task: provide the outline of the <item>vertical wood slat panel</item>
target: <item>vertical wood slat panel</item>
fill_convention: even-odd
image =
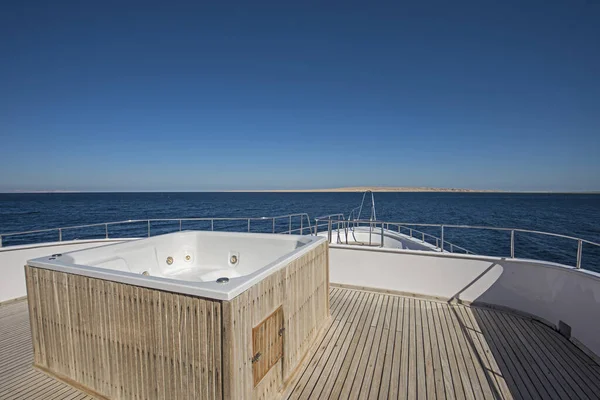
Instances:
[[[285,267],[275,272],[230,301],[223,301],[223,351],[224,397],[235,399],[267,399],[276,397],[286,380],[291,377],[302,361],[322,328],[327,323],[330,313],[329,309],[328,272],[328,243],[324,242],[293,261]],[[283,342],[283,358],[276,363],[256,386],[254,384],[252,362],[252,330],[281,305],[283,309],[283,324],[285,328]],[[258,362],[268,362],[266,356]],[[265,340],[267,335],[262,335]]]
[[[75,382],[90,391],[111,398],[134,398],[167,399],[190,398],[192,393],[198,398],[222,399],[221,348],[221,302],[148,289],[76,275],[26,266],[25,270],[28,291],[30,316],[36,366],[65,380]],[[202,383],[195,379],[201,373]]]

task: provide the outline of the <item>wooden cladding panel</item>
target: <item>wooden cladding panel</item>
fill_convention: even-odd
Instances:
[[[266,399],[275,397],[282,388],[284,383],[294,372],[301,362],[329,317],[328,244],[325,242],[300,257],[292,261],[285,267],[275,272],[230,301],[223,301],[223,352],[224,397],[235,399]],[[254,385],[252,361],[253,354],[252,330],[279,307],[283,308],[284,325],[283,346],[283,357],[267,372],[258,385]]]
[[[68,381],[73,381],[94,393],[114,399],[222,399],[221,320],[221,302],[154,290],[70,274],[25,266],[35,366]]]
[[[253,353],[253,373],[254,387],[258,384],[266,374],[283,356],[283,341],[284,327],[283,308],[280,307],[261,323],[252,329]]]

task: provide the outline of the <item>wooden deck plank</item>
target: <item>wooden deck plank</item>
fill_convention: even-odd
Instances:
[[[593,369],[587,368],[587,364],[581,363],[578,361],[576,356],[569,354],[571,351],[572,344],[565,339],[548,328],[538,324],[534,328],[540,341],[544,344],[545,348],[553,354],[558,359],[558,366],[566,371],[572,382],[582,391],[592,398],[600,397],[599,395],[594,395],[594,393],[600,393],[596,386],[597,378],[593,378]]]
[[[336,389],[335,385],[339,383],[339,391],[343,383],[342,375],[345,378],[349,365],[351,359],[356,349],[358,341],[360,337],[366,321],[369,316],[371,311],[372,300],[376,295],[372,293],[367,293],[364,297],[364,302],[359,313],[354,315],[346,322],[350,329],[348,333],[337,358],[330,374],[326,378],[325,384],[321,392],[320,396],[324,398],[334,396],[333,393]]]
[[[463,385],[463,380],[465,383],[469,380],[463,376],[466,372],[463,367],[462,373],[458,363],[459,359],[456,355],[456,344],[452,339],[448,326],[446,322],[445,309],[448,306],[444,304],[437,304],[437,322],[442,333],[442,337],[440,340],[444,341],[449,364],[447,371],[450,375],[452,380],[452,385],[456,398],[461,399],[467,398],[468,394],[465,392],[465,388]],[[472,390],[467,386],[468,392],[472,398]]]
[[[565,355],[565,361],[570,364],[577,365],[583,368],[577,370],[581,377],[585,377],[591,385],[600,391],[600,373],[599,366],[591,358],[581,351],[577,352],[572,352],[571,349],[573,344],[561,335],[557,335],[549,328],[540,324],[536,324],[537,331],[542,332],[548,340],[548,344],[552,343],[553,347],[560,350],[561,354]]]
[[[462,315],[466,330],[475,346],[475,353],[479,358],[484,369],[486,376],[490,384],[494,398],[511,400],[513,398],[500,369],[497,364],[493,356],[485,338],[482,334],[481,329],[472,317],[469,307],[460,307],[459,309]]]
[[[363,377],[362,385],[358,394],[358,398],[367,398],[371,392],[371,386],[376,385],[377,392],[378,392],[380,384],[380,379],[376,377],[377,363],[383,364],[382,360],[383,356],[379,350],[381,346],[386,316],[388,312],[388,308],[391,308],[391,297],[386,297],[381,312],[375,325],[375,331],[370,354],[365,365],[364,372],[359,370],[359,372]],[[376,393],[374,397],[378,397]]]
[[[423,344],[425,359],[425,370],[427,394],[427,398],[436,398],[436,380],[433,357],[433,348],[431,344],[431,338],[429,330],[427,307],[427,301],[422,301],[419,308],[420,309],[423,333]],[[440,379],[439,384],[442,384]]]
[[[329,398],[334,399],[338,399],[343,388],[344,383],[350,369],[353,359],[356,354],[362,334],[368,321],[370,321],[369,317],[372,315],[376,302],[374,301],[378,295],[374,293],[369,293],[366,309],[367,310],[359,319],[356,328],[348,349],[338,371],[337,376],[333,377],[334,382]]]
[[[485,309],[477,309],[477,315],[484,327],[485,335],[489,335],[489,339],[496,351],[495,356],[501,358],[504,362],[506,373],[512,377],[517,388],[511,388],[511,391],[516,389],[521,398],[532,398],[539,399],[540,397],[537,390],[527,376],[526,372],[522,368],[517,358],[513,353],[511,348],[506,342],[503,333],[499,330],[500,328],[493,323]]]
[[[45,386],[45,384],[49,382],[49,378],[45,375],[39,371],[35,371],[32,375],[28,376],[27,379],[16,379],[11,382],[5,386],[0,388],[0,398],[4,398],[9,396],[9,395],[18,393],[24,389],[28,387]]]
[[[334,348],[330,355],[328,360],[310,394],[310,398],[324,398],[328,396],[333,386],[334,379],[329,379],[333,372],[333,378],[337,377],[337,373],[345,357],[356,328],[357,324],[352,323],[353,319],[356,315],[361,316],[365,311],[368,301],[368,294],[363,292],[360,296],[358,306],[352,313],[349,318],[344,320],[344,328],[336,343]]]
[[[435,332],[435,340],[439,352],[438,355],[440,359],[440,366],[442,373],[445,399],[455,399],[457,395],[454,388],[455,380],[452,373],[452,366],[447,348],[446,347],[446,342],[440,321],[438,303],[431,303],[431,323],[432,328]],[[462,386],[460,386],[459,391],[462,391]],[[456,374],[459,371],[455,371]]]
[[[423,329],[421,314],[421,301],[416,299],[413,301],[414,307],[414,319],[415,329],[416,351],[416,387],[417,389],[416,398],[421,399],[427,399],[427,393],[426,376],[425,367],[425,359]]]
[[[394,343],[394,349],[392,359],[392,366],[389,391],[387,397],[393,399],[398,398],[399,392],[400,369],[402,346],[402,335],[404,316],[404,304],[405,298],[399,296],[398,301],[398,307],[396,321],[396,331]]]
[[[370,385],[370,378],[368,375],[367,369],[376,337],[381,319],[382,314],[384,313],[387,306],[388,296],[381,295],[378,301],[374,316],[368,331],[366,341],[363,347],[362,354],[355,370],[353,383],[347,397],[343,398],[354,399],[358,399],[360,395],[365,396],[365,395],[362,391],[362,387]]]
[[[313,368],[310,374],[306,370],[299,384],[304,385],[303,391],[298,391],[299,399],[310,399],[317,383],[324,374],[328,365],[330,365],[329,361],[334,350],[338,345],[340,337],[344,337],[342,333],[348,327],[346,321],[355,310],[355,307],[360,306],[360,300],[363,293],[356,291],[352,291],[344,304],[345,311],[340,318],[336,317],[335,326],[335,330],[330,330],[331,333],[330,338],[326,346],[321,346],[319,351],[313,358]],[[296,398],[294,395],[292,399]]]
[[[541,386],[545,388],[545,392],[541,396],[556,399],[571,397],[559,386],[553,386],[557,378],[553,378],[550,371],[541,360],[530,344],[520,330],[514,325],[518,323],[504,313],[496,313],[494,316],[504,327],[511,338],[513,339],[514,347],[519,349],[522,357],[525,359],[528,366],[538,378]]]
[[[364,351],[365,345],[372,321],[384,296],[380,294],[376,294],[372,300],[372,305],[371,310],[365,321],[356,345],[355,350],[352,355],[348,360],[347,367],[342,366],[342,369],[345,373],[339,377],[343,378],[340,381],[341,386],[338,391],[336,383],[332,395],[334,398],[347,399],[349,396],[363,351]]]
[[[410,357],[409,350],[411,346],[410,339],[410,317],[411,311],[410,298],[405,298],[403,305],[402,341],[401,356],[398,389],[398,398],[405,398],[408,396],[409,380],[409,361]]]
[[[448,307],[451,322],[452,321],[458,340],[469,375],[475,398],[480,399],[480,398],[493,399],[492,391],[488,380],[485,374],[480,358],[476,356],[474,343],[466,335],[464,322],[462,321],[460,311],[461,305],[457,305]]]
[[[503,337],[504,342],[510,349],[515,358],[518,365],[520,365],[520,371],[526,374],[529,380],[541,398],[546,399],[551,397],[547,387],[550,384],[542,378],[538,366],[533,360],[519,343],[514,335],[510,331],[510,327],[506,326],[501,317],[503,313],[499,312],[487,314],[489,318]]]
[[[517,319],[517,323],[522,334],[525,338],[524,332],[530,332],[532,335],[527,335],[527,339],[532,347],[534,352],[539,356],[546,367],[549,370],[557,384],[567,393],[569,398],[582,398],[587,397],[580,387],[564,368],[562,363],[556,356],[554,352],[548,352],[546,347],[543,346],[544,339],[536,335],[536,330],[527,325],[522,319]]]
[[[600,393],[600,368],[592,359],[555,331],[533,320],[514,314],[489,309],[446,304],[441,302],[365,291],[332,287],[330,301],[332,312],[331,323],[299,373],[298,382],[285,393],[291,398],[345,399],[350,398],[466,398],[469,394],[473,398],[598,398]],[[92,397],[32,368],[33,356],[27,304],[22,301],[0,306],[0,399],[29,399],[84,400]],[[155,389],[154,383],[149,379],[147,388],[124,387],[121,392],[125,396],[136,394],[150,396]],[[161,329],[167,312],[177,311],[175,304],[165,304],[164,311],[159,308],[157,329]],[[152,322],[153,315],[141,314],[137,320],[127,322],[136,329]],[[189,379],[178,382],[167,382],[169,371],[163,371],[165,384],[187,385],[191,391],[199,381]],[[197,349],[176,348],[173,343],[164,343],[166,351],[197,351]],[[129,360],[132,368],[142,367],[143,357]],[[194,315],[182,315],[182,323],[196,323]],[[115,308],[100,311],[98,318],[105,318],[104,312],[120,312]],[[151,376],[157,372],[143,369],[143,373]],[[59,299],[70,297],[59,293]],[[204,318],[205,309],[198,317]],[[175,364],[172,368],[185,368]]]
[[[384,334],[387,338],[387,342],[380,347],[380,358],[383,354],[383,360],[378,363],[378,370],[374,373],[379,376],[379,385],[372,385],[371,391],[369,395],[369,399],[382,398],[388,398],[392,369],[392,358],[394,351],[394,345],[396,333],[396,323],[398,312],[398,297],[390,298],[391,307],[388,307],[388,313],[386,317],[384,328]]]
[[[334,317],[333,321],[319,347],[318,351],[314,353],[307,367],[303,371],[301,377],[297,383],[291,399],[297,399],[309,396],[313,386],[308,384],[312,381],[314,386],[314,380],[318,379],[321,370],[326,361],[323,361],[323,357],[327,358],[329,354],[327,351],[332,343],[336,343],[338,335],[335,334],[345,325],[342,321],[347,312],[351,311],[354,305],[353,298],[359,295],[359,292],[351,291],[344,294],[340,308],[341,312]]]
[[[434,383],[435,393],[431,395],[431,398],[445,398],[445,386],[443,372],[441,362],[440,352],[437,340],[437,335],[433,321],[432,305],[428,302],[424,302],[424,307],[423,311],[425,316],[425,321],[424,323],[427,327],[428,335],[426,339],[431,354],[432,364],[432,369],[430,381]]]

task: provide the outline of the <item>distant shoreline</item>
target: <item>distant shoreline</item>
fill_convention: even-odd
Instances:
[[[314,193],[322,192],[333,193],[349,193],[370,191],[377,192],[458,192],[462,193],[475,192],[480,193],[484,192],[493,193],[505,192],[507,191],[495,190],[460,189],[458,188],[422,188],[400,187],[355,187],[350,187],[346,188],[335,188],[313,189],[267,189],[245,190],[228,190],[224,192],[263,192],[284,193],[288,192],[297,193],[305,192]]]
[[[264,189],[250,190],[228,190],[223,192],[231,192],[238,193],[242,192],[261,193],[350,193],[361,193],[370,190],[370,191],[383,193],[388,192],[423,193],[429,192],[430,193],[504,193],[508,194],[512,193],[567,194],[600,194],[600,191],[518,191],[508,190],[486,189],[443,188],[419,187],[344,187],[340,188],[308,189]]]
[[[400,193],[476,193],[531,194],[600,194],[599,190],[589,191],[538,191],[516,190],[478,189],[450,188],[416,187],[399,187],[366,186],[362,187],[348,187],[332,188],[310,189],[245,189],[223,190],[201,190],[141,191],[83,191],[61,190],[46,190],[28,191],[24,190],[6,191],[0,191],[0,194],[52,194],[91,193],[361,193],[369,190],[381,193],[389,192]]]

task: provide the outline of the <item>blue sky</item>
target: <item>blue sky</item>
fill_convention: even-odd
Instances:
[[[364,185],[425,186],[515,190],[600,190],[600,3],[588,1],[483,1],[373,2],[131,2],[4,2],[0,7],[0,191],[53,189],[95,191],[264,189],[281,188],[316,188]]]

